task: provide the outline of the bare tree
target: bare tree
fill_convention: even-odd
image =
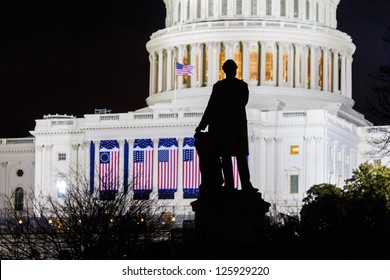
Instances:
[[[157,199],[136,200],[131,197],[131,192],[116,191],[96,192],[90,193],[88,180],[79,176],[66,176],[67,189],[63,198],[40,195],[29,199],[34,202],[20,211],[16,210],[12,197],[3,196],[3,216],[1,220],[0,243],[0,255],[2,259],[113,259],[136,258],[142,256],[147,248],[154,243],[166,238],[170,228],[170,220],[164,217],[165,221],[161,221],[161,215],[158,211]]]

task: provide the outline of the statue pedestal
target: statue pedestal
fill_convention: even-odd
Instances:
[[[196,243],[201,257],[227,259],[251,258],[259,255],[263,239],[263,232],[265,215],[268,211],[270,204],[262,199],[261,193],[247,193],[242,191],[226,192],[222,191],[215,193],[205,193],[197,200],[191,203],[195,216],[195,221]]]

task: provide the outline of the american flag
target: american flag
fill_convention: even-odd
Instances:
[[[176,63],[176,76],[186,76],[191,75],[193,74],[195,70],[195,66],[189,65],[184,65],[177,62]]]
[[[196,150],[194,146],[195,139],[192,137],[184,138],[183,145],[183,190],[190,189],[194,189],[192,190],[198,189],[201,182],[201,175],[199,167],[199,158]]]
[[[233,173],[234,184],[234,188],[238,188],[240,183],[239,182],[239,177],[238,173],[237,162],[236,157],[232,157]]]
[[[152,191],[153,171],[153,143],[151,139],[136,139],[134,142],[133,157],[133,177],[134,191]]]
[[[237,162],[236,157],[232,156],[231,158],[232,162],[233,172],[234,188],[237,189],[240,185],[238,170],[237,166]]]
[[[158,150],[158,187],[159,191],[164,190],[169,190],[176,191],[178,182],[177,181],[178,175],[177,177],[178,171],[178,141],[174,138],[163,138],[159,139]]]
[[[114,190],[118,190],[119,180],[119,145],[118,141],[114,140],[102,140],[100,143],[99,156],[100,160],[99,161],[99,191]]]

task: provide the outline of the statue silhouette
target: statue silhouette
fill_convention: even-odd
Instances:
[[[248,101],[249,96],[248,85],[243,81],[235,78],[237,71],[237,64],[232,60],[226,60],[222,67],[226,75],[225,79],[215,83],[206,109],[199,125],[195,130],[198,134],[208,126],[208,131],[210,139],[209,142],[210,147],[208,150],[213,152],[217,156],[222,158],[222,166],[225,182],[225,188],[228,190],[234,190],[234,183],[232,162],[231,157],[235,156],[237,160],[237,165],[243,191],[255,192],[259,191],[251,185],[250,179],[250,175],[246,157],[249,156],[247,122],[245,107]]]

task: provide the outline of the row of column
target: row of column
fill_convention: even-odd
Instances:
[[[339,94],[352,98],[352,56],[344,52],[312,45],[292,44],[273,42],[240,42],[226,41],[222,42],[199,43],[190,45],[184,45],[174,48],[161,49],[149,55],[150,63],[150,95],[175,89],[192,88],[207,86],[211,86],[220,79],[220,73],[222,64],[221,57],[225,60],[234,59],[239,66],[239,71],[241,78],[252,86],[265,85],[320,90]],[[196,73],[189,77],[175,76],[175,62],[196,66]],[[224,56],[220,56],[223,51]]]

